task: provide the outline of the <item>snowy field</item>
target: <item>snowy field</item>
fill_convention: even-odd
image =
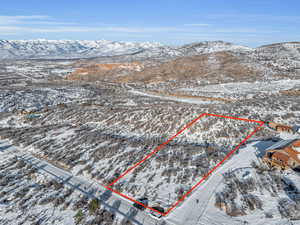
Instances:
[[[263,92],[270,93],[276,93],[279,91],[283,90],[287,90],[295,88],[300,88],[300,80],[278,80],[276,81],[261,82],[259,81],[253,83],[245,82],[241,82],[229,83],[214,85],[208,85],[196,88],[188,89],[190,88],[183,88],[179,89],[179,91],[204,92],[212,92],[228,94],[237,94],[258,93],[258,92],[265,93]]]
[[[9,112],[15,110],[24,110],[33,111],[37,110],[38,111],[44,109],[45,107],[49,107],[54,106],[60,104],[64,104],[72,102],[77,100],[82,101],[84,98],[91,97],[93,93],[85,89],[81,88],[75,88],[35,88],[32,90],[18,90],[14,91],[8,90],[1,91],[0,95],[0,99],[3,99],[0,103],[0,112]]]

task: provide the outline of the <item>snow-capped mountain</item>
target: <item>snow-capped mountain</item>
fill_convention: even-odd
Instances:
[[[158,43],[143,42],[145,43],[125,42],[119,42],[103,40],[93,41],[84,41],[62,40],[46,40],[42,39],[40,40],[0,40],[0,58],[15,58],[19,59],[26,58],[86,58],[100,56],[108,56],[137,53],[138,52],[149,49],[157,48],[162,45]]]
[[[219,41],[194,43],[177,47],[173,47],[154,42],[145,42],[141,43],[135,42],[120,42],[103,40],[93,41],[54,40],[48,40],[40,39],[38,40],[0,40],[0,59],[13,59],[36,58],[85,58],[106,56],[129,55],[133,56],[136,58],[147,58],[151,57],[160,58],[171,58],[181,56],[185,56],[224,51],[248,51],[252,50],[251,48],[240,46],[225,42]]]
[[[178,57],[191,56],[226,51],[230,51],[234,53],[241,54],[253,55],[257,58],[273,58],[280,59],[279,64],[286,59],[292,59],[298,61],[300,53],[300,43],[298,42],[281,43],[268,45],[255,48],[251,48],[221,41],[210,41],[198,42],[175,47],[161,44],[156,42],[122,42],[103,40],[90,41],[84,40],[51,40],[40,39],[36,40],[0,40],[0,59],[30,59],[34,58],[39,59],[54,59],[61,58],[65,59],[78,58],[87,58],[111,56],[122,56],[123,59],[134,60],[140,60],[152,58],[161,60],[168,59],[172,59]]]

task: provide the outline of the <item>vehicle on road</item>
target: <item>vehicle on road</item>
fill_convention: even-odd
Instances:
[[[157,205],[157,206],[150,207],[155,210],[155,211],[151,210],[150,214],[155,217],[160,218],[163,216],[161,215],[165,213],[165,212],[164,208],[160,206]],[[157,210],[158,211],[158,212],[156,212]],[[159,212],[160,212],[161,213],[158,213]]]
[[[148,206],[148,198],[144,197],[137,199],[137,202],[134,202],[133,206],[136,207],[137,209],[139,209],[139,210],[145,210],[145,207],[143,205]],[[137,202],[140,202],[141,204],[138,204]],[[141,204],[143,204],[142,206]]]

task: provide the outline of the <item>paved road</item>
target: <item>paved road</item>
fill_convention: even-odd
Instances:
[[[12,154],[22,158],[26,161],[31,164],[39,170],[37,171],[42,171],[47,174],[61,181],[66,185],[70,186],[80,191],[84,194],[90,197],[96,197],[100,199],[102,203],[107,209],[115,212],[115,213],[125,217],[130,218],[133,223],[141,225],[157,225],[163,222],[149,215],[149,212],[137,210],[137,214],[134,216],[136,209],[132,207],[132,202],[117,195],[116,195],[99,184],[94,181],[89,180],[81,177],[80,178],[43,160],[37,158],[27,152],[23,149],[13,146],[7,141],[0,140],[0,158],[2,154]]]

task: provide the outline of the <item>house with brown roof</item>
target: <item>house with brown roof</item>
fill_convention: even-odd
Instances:
[[[275,167],[281,169],[281,170],[292,169],[299,171],[300,171],[300,139],[296,139],[292,140],[284,140],[277,143],[267,149],[266,150],[263,160],[269,167]]]
[[[284,132],[293,133],[293,128],[290,126],[285,125],[273,122],[268,122],[266,123],[268,127],[279,132]]]

